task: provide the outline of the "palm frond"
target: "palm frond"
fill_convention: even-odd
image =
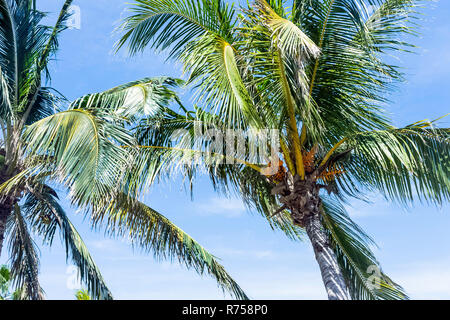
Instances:
[[[248,124],[253,127],[260,128],[264,128],[264,123],[258,109],[255,105],[244,81],[241,69],[245,68],[239,64],[246,63],[237,56],[236,48],[233,47],[224,39],[215,35],[204,35],[204,36],[190,42],[185,48],[180,58],[184,66],[184,70],[189,73],[189,79],[188,84],[198,84],[196,93],[194,100],[198,103],[205,106],[204,108],[220,116],[229,127],[244,127]]]
[[[301,65],[310,58],[316,58],[320,55],[320,50],[316,44],[294,23],[290,20],[277,14],[266,0],[256,0],[255,5],[259,10],[260,16],[272,33],[271,37],[281,51],[291,59],[296,60]]]
[[[9,86],[8,80],[2,70],[0,66],[0,117],[1,121],[6,122],[10,122],[10,118],[13,113],[13,107],[11,101],[11,90]]]
[[[155,257],[161,259],[177,260],[188,268],[192,268],[201,275],[206,273],[215,278],[220,287],[235,297],[241,299],[247,299],[247,296],[239,286],[225,270],[223,266],[218,263],[217,259],[181,229],[176,226],[161,214],[142,203],[122,193],[119,193],[110,199],[104,199],[92,206],[92,218],[97,226],[103,225],[111,235],[126,236],[136,246],[154,254]]]
[[[42,236],[45,242],[51,245],[56,230],[60,229],[61,239],[65,246],[66,250],[66,258],[71,259],[73,264],[78,268],[80,278],[85,284],[90,294],[97,299],[104,300],[112,299],[112,295],[105,283],[99,269],[96,265],[81,237],[58,202],[56,193],[49,187],[45,185],[38,185],[38,189],[29,187],[23,208],[32,224],[33,228],[38,235]]]
[[[420,0],[369,1],[363,0],[331,0],[327,1],[311,1],[311,5],[298,5],[294,14],[295,20],[310,38],[318,44],[322,52],[307,74],[310,81],[310,92],[314,102],[320,107],[321,116],[327,129],[324,138],[334,144],[346,135],[364,130],[384,129],[389,127],[390,121],[383,112],[382,108],[387,101],[386,96],[403,77],[397,66],[387,62],[386,55],[395,55],[409,47],[403,36],[412,32],[415,26],[414,21],[417,16],[417,10]],[[369,13],[369,7],[374,9],[373,13]]]
[[[38,277],[39,269],[39,260],[36,246],[30,235],[26,221],[22,215],[20,207],[16,204],[8,222],[8,236],[10,240],[9,244],[11,264],[11,270],[14,286],[17,288],[22,288],[22,296],[32,300],[40,300],[44,298],[44,293],[39,283]]]
[[[77,99],[71,103],[69,109],[102,110],[107,113],[112,113],[128,122],[132,122],[137,119],[149,117],[178,98],[176,94],[173,90],[183,85],[183,80],[167,77],[156,77],[154,78],[146,78],[121,85],[100,93],[89,94]]]
[[[178,55],[185,45],[194,39],[207,33],[217,35],[231,43],[232,42],[231,29],[234,24],[234,9],[220,0],[215,0],[211,1],[207,0],[173,0],[169,1],[149,0],[137,0],[131,10],[132,15],[126,18],[121,26],[121,30],[124,34],[118,43],[117,48],[119,49],[128,42],[130,51],[133,54],[144,50],[147,45],[151,43],[152,47],[156,49],[161,49],[172,48],[170,52],[169,56],[174,56]]]
[[[1,0],[0,3],[0,14],[1,18],[0,29],[0,61],[3,77],[6,78],[11,90],[11,96],[9,100],[16,104],[18,99],[19,74],[19,48],[17,30],[14,14],[18,9],[15,1]]]
[[[65,0],[60,12],[57,20],[46,42],[46,44],[39,58],[38,67],[38,71],[46,70],[49,59],[57,50],[59,46],[58,37],[60,33],[67,29],[66,21],[71,17],[69,11],[70,7],[74,0]],[[47,70],[47,75],[49,78],[49,73]]]
[[[25,121],[25,125],[30,125],[37,121],[50,116],[60,110],[61,106],[66,103],[66,99],[61,93],[54,89],[50,87],[41,87],[36,91],[35,95],[32,106],[31,106],[26,119],[21,119]]]
[[[120,188],[122,177],[132,157],[132,148],[122,148],[123,145],[128,146],[134,145],[134,140],[124,128],[106,120],[111,118],[110,114],[102,114],[100,110],[95,111],[80,109],[72,109],[58,113],[34,123],[26,129],[23,138],[26,142],[26,161],[31,166],[36,159],[46,164],[47,169],[52,168],[53,172],[52,176],[69,188],[71,201],[79,206],[84,207],[109,195],[111,191]]]
[[[272,214],[279,208],[275,195],[270,194],[272,186],[268,181],[265,176],[260,173],[261,167],[255,163],[262,160],[256,157],[244,156],[251,151],[261,146],[259,140],[251,135],[237,137],[243,139],[238,142],[239,146],[233,151],[229,149],[229,141],[218,150],[212,145],[210,140],[203,139],[204,129],[213,128],[226,131],[228,126],[214,114],[200,109],[191,112],[182,107],[179,113],[169,108],[165,108],[153,117],[141,121],[135,129],[135,133],[138,144],[138,152],[131,170],[132,174],[127,177],[127,187],[134,192],[140,192],[147,187],[166,178],[171,178],[175,174],[180,174],[185,177],[192,193],[195,176],[199,174],[208,174],[215,189],[226,196],[235,195],[242,198],[245,204],[251,209],[256,209],[269,223],[271,228],[283,231],[290,239],[300,239],[303,233],[300,229],[292,225],[289,215],[284,213],[272,218]]]

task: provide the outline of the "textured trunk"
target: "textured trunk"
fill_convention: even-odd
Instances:
[[[319,213],[307,216],[304,220],[305,228],[313,247],[316,259],[319,265],[323,282],[325,286],[329,300],[350,300],[351,298],[348,292],[347,286],[339,266],[335,255],[328,241],[327,235],[324,231],[320,220]]]
[[[0,257],[1,257],[4,240],[6,229],[6,223],[9,216],[11,214],[14,203],[13,199],[9,196],[0,194]],[[8,168],[4,163],[0,163],[0,186],[11,177],[7,175]],[[5,161],[6,158],[6,153],[4,149],[0,148],[0,157],[1,155]]]
[[[10,199],[4,199],[0,200],[0,258],[1,256],[6,228],[6,222],[8,217],[11,213],[12,209],[12,206],[9,200]]]
[[[320,268],[322,277],[328,296],[329,300],[349,300],[350,298],[345,280],[338,264],[337,259],[329,243],[327,235],[324,230],[320,220],[320,215],[319,211],[321,202],[319,192],[321,186],[316,183],[314,177],[307,177],[301,180],[299,176],[287,176],[284,182],[280,183],[272,189],[272,194],[278,195],[280,201],[283,205],[282,209],[287,209],[291,212],[291,217],[294,223],[299,226],[305,228],[310,239],[315,253],[315,256]]]

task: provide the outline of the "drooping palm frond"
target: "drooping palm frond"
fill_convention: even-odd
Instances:
[[[129,190],[144,190],[156,182],[180,173],[184,176],[192,192],[195,177],[200,174],[208,174],[216,190],[227,196],[234,194],[242,198],[249,208],[257,210],[267,220],[273,229],[283,230],[289,238],[299,239],[303,233],[299,228],[293,226],[288,214],[272,215],[279,207],[275,196],[270,193],[271,186],[265,176],[260,173],[261,167],[252,163],[258,159],[247,159],[245,150],[257,149],[259,141],[253,137],[241,136],[237,137],[239,146],[234,151],[234,156],[229,148],[232,143],[228,142],[219,149],[212,144],[213,139],[203,139],[209,128],[221,129],[226,131],[226,125],[213,114],[200,109],[195,112],[188,111],[181,106],[179,114],[173,110],[166,108],[153,117],[141,121],[135,129],[136,138],[139,146],[135,161],[131,170],[132,174],[127,179]]]
[[[53,177],[68,187],[72,201],[82,208],[98,201],[120,187],[123,174],[127,168],[132,157],[131,148],[122,148],[121,145],[133,146],[134,140],[123,127],[107,121],[102,117],[101,110],[96,111],[80,109],[72,109],[58,113],[34,123],[26,129],[23,138],[27,141],[26,152],[28,162],[33,163],[34,159],[39,159],[54,169]],[[108,119],[112,116],[107,114]]]
[[[175,100],[178,99],[176,94],[173,90],[184,84],[182,80],[169,77],[156,77],[152,78],[146,78],[121,85],[100,93],[90,94],[77,99],[71,103],[69,109],[98,110],[103,110],[104,112],[113,114],[127,122],[131,122],[153,115],[162,108],[168,105]]]
[[[28,226],[22,215],[20,207],[16,204],[14,208],[14,211],[8,222],[8,235],[10,239],[9,243],[11,264],[11,270],[14,286],[22,289],[21,295],[27,299],[36,300],[40,300],[44,298],[44,293],[39,283],[38,277],[39,269],[39,262],[36,245],[32,239],[28,229]]]
[[[112,295],[105,283],[99,269],[96,265],[81,237],[69,219],[62,207],[59,205],[56,192],[46,185],[40,185],[38,190],[29,186],[27,195],[23,207],[27,214],[27,218],[31,221],[33,228],[38,235],[42,236],[45,242],[51,245],[56,231],[59,230],[61,235],[61,239],[65,246],[66,250],[66,259],[71,259],[73,264],[78,268],[80,278],[86,286],[91,296],[101,300],[107,300],[112,299]]]
[[[403,35],[413,32],[415,26],[414,21],[417,17],[417,10],[420,0],[369,1],[365,0],[339,0],[321,1],[317,0],[303,5],[298,5],[294,11],[295,22],[299,24],[308,36],[320,46],[321,55],[309,69],[310,91],[315,103],[320,107],[321,115],[327,129],[324,133],[333,145],[344,135],[368,129],[382,129],[389,125],[389,120],[383,112],[382,108],[387,101],[387,95],[402,76],[397,67],[385,59],[387,55],[395,55],[409,46]]]
[[[121,29],[124,33],[117,45],[118,50],[128,42],[130,52],[134,54],[144,50],[150,44],[156,49],[162,49],[171,48],[170,56],[174,56],[179,55],[184,46],[194,39],[207,33],[219,36],[230,43],[232,42],[231,34],[231,30],[235,23],[234,10],[232,7],[220,0],[209,1],[205,0],[192,0],[186,1],[180,0],[170,1],[148,0],[137,0],[131,10],[132,15],[124,20]]]
[[[450,199],[450,130],[435,128],[431,122],[423,121],[403,128],[361,133],[351,137],[344,144],[344,148],[353,149],[351,160],[344,167],[357,182],[371,190],[379,190],[387,197],[405,204],[417,198],[426,201],[439,204]]]
[[[25,121],[25,125],[30,125],[42,119],[50,116],[60,110],[62,105],[66,104],[66,99],[61,93],[54,89],[50,87],[41,87],[37,90],[33,105],[30,109],[28,113],[27,117]]]
[[[224,269],[217,259],[181,229],[176,226],[161,214],[142,203],[123,193],[118,193],[111,199],[104,199],[92,206],[92,218],[95,224],[99,226],[103,225],[109,234],[119,236],[125,236],[136,246],[154,254],[156,258],[163,259],[176,260],[188,268],[192,268],[199,274],[208,274],[214,278],[222,289],[239,299],[247,299],[246,294]]]
[[[322,218],[324,227],[327,232],[340,266],[348,285],[352,299],[377,300],[399,300],[408,299],[408,297],[402,288],[384,274],[370,247],[375,245],[372,239],[356,224],[350,218],[342,205],[335,199],[325,198],[322,204]]]

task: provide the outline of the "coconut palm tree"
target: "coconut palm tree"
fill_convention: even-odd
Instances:
[[[61,205],[54,186],[63,186],[72,205],[90,216],[94,225],[103,228],[112,235],[124,234],[130,237],[133,243],[153,252],[157,258],[175,259],[202,274],[207,273],[213,276],[224,290],[228,290],[238,298],[246,298],[245,294],[213,256],[190,237],[166,218],[137,200],[122,187],[122,181],[134,156],[136,139],[127,132],[122,120],[107,110],[72,108],[57,91],[48,86],[50,79],[47,65],[58,49],[58,37],[65,29],[71,0],[65,1],[55,25],[51,27],[40,24],[44,14],[36,10],[32,0],[0,0],[0,121],[2,132],[2,143],[0,149],[0,255],[5,239],[9,240],[12,279],[16,288],[22,288],[23,296],[29,299],[42,299],[44,295],[38,279],[39,259],[34,236],[40,237],[46,245],[51,245],[57,230],[65,246],[67,257],[78,267],[79,275],[91,296],[96,299],[111,299],[112,295],[80,236]],[[146,81],[141,87],[160,91],[160,95],[149,96],[144,105],[162,104],[171,99],[170,80],[163,82]],[[108,212],[97,213],[91,204],[107,203],[110,207]],[[132,88],[122,87],[112,90],[116,95],[126,98]],[[129,108],[133,109],[134,102],[127,100]]]
[[[188,177],[191,185],[197,172],[205,169],[218,191],[235,192],[241,196],[247,205],[261,213],[273,227],[281,229],[291,238],[301,238],[305,233],[311,242],[329,299],[407,299],[405,292],[383,272],[370,247],[374,242],[348,215],[343,204],[351,199],[365,199],[375,192],[406,205],[417,198],[437,205],[450,198],[449,129],[438,128],[435,121],[420,121],[404,127],[396,127],[383,108],[388,105],[387,95],[402,78],[402,74],[389,56],[413,48],[409,42],[418,18],[419,0],[296,0],[289,2],[278,0],[256,0],[238,11],[234,5],[218,0],[136,0],[120,30],[123,35],[118,44],[119,49],[127,44],[132,55],[141,52],[148,46],[168,52],[168,59],[181,63],[188,77],[187,84],[195,88],[194,108],[185,108],[179,99],[173,108],[160,108],[137,122],[134,131],[140,147],[134,170],[136,177],[128,178],[130,189],[146,185],[180,171]],[[211,128],[226,132],[241,130],[252,133],[267,129],[276,130],[276,138],[258,146],[253,138],[245,138],[243,151],[265,146],[274,151],[271,157],[259,163],[250,157],[227,152],[225,145],[212,143]],[[234,137],[227,145],[236,148]],[[194,156],[195,161],[186,161],[186,156]]]

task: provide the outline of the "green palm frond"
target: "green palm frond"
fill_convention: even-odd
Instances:
[[[124,34],[118,43],[117,48],[119,49],[128,42],[130,52],[133,54],[143,51],[146,46],[150,44],[156,49],[162,49],[171,48],[170,56],[174,56],[179,55],[183,47],[192,40],[207,33],[217,35],[231,43],[232,40],[230,31],[234,24],[234,10],[227,4],[220,0],[209,1],[205,0],[191,0],[187,1],[179,0],[170,1],[148,0],[137,0],[131,10],[132,15],[125,19],[122,25],[121,30]]]
[[[410,46],[402,36],[414,32],[414,22],[419,4],[423,2],[419,0],[372,1],[354,0],[332,0],[330,1],[314,1],[311,6],[297,6],[296,22],[301,23],[309,37],[317,43],[321,50],[321,55],[311,67],[308,76],[310,80],[310,90],[313,100],[320,108],[322,118],[325,122],[327,140],[335,143],[344,135],[364,130],[383,129],[389,126],[390,121],[383,113],[382,107],[387,101],[386,96],[403,77],[396,65],[387,63],[386,55],[396,55]],[[369,7],[373,9],[373,13],[369,13]]]
[[[39,58],[38,67],[38,72],[45,70],[48,78],[50,78],[50,75],[47,69],[48,62],[50,57],[57,51],[59,47],[58,38],[61,32],[67,29],[66,23],[70,16],[69,9],[74,0],[65,0],[60,12],[57,20],[55,24],[51,30],[51,34],[49,35],[44,48]]]
[[[9,292],[9,288],[11,279],[11,273],[9,269],[6,265],[1,265],[0,268],[0,300],[6,300]]]
[[[246,122],[255,127],[260,129],[264,125],[250,94],[243,80],[238,59],[235,48],[222,38],[216,35],[207,35],[189,43],[185,48],[180,57],[185,69],[189,74],[189,83],[198,83],[195,99],[197,103],[204,105],[213,112],[219,114],[227,124],[235,126],[245,126]]]
[[[53,167],[53,177],[58,180],[69,188],[72,201],[81,207],[83,207],[96,202],[120,187],[122,177],[132,157],[131,148],[121,148],[122,145],[130,146],[134,144],[134,140],[123,127],[107,121],[103,118],[100,110],[95,111],[80,109],[72,109],[52,115],[37,122],[27,128],[24,134],[24,138],[27,142],[26,150],[27,160],[32,165],[36,158],[47,163],[47,169]],[[107,114],[109,120],[111,115]]]
[[[136,128],[135,134],[140,147],[131,171],[133,174],[127,178],[129,189],[142,191],[143,188],[163,179],[171,177],[175,174],[180,173],[185,177],[192,191],[194,180],[197,174],[205,173],[209,175],[215,189],[227,196],[234,194],[241,197],[250,209],[256,208],[269,223],[272,228],[282,230],[289,238],[298,239],[304,234],[301,230],[293,225],[287,214],[280,214],[275,217],[270,217],[279,207],[275,196],[270,193],[271,186],[264,176],[260,174],[258,166],[247,163],[246,159],[240,159],[238,155],[231,157],[226,150],[213,150],[206,141],[194,139],[194,133],[204,127],[212,126],[226,130],[225,124],[211,113],[198,109],[196,113],[183,110],[178,113],[166,107],[162,112],[151,119],[151,126],[146,120],[141,122]],[[244,148],[251,149],[254,142],[250,139],[245,139]],[[209,151],[215,151],[212,155]],[[229,160],[233,164],[227,164]]]
[[[125,186],[133,192],[168,176],[177,169],[191,182],[201,170],[208,173],[218,191],[238,193],[250,207],[254,208],[293,238],[299,238],[290,218],[271,193],[274,184],[259,174],[261,167],[244,160],[235,165],[222,165],[223,152],[215,152],[213,158],[203,155],[211,143],[207,138],[192,140],[195,133],[194,122],[200,122],[202,128],[237,129],[274,128],[279,130],[281,144],[278,153],[286,164],[289,179],[298,174],[301,180],[307,176],[321,180],[316,186],[336,193],[340,201],[350,197],[362,198],[367,191],[379,190],[389,198],[409,202],[414,195],[434,203],[441,203],[449,198],[449,167],[448,130],[436,128],[423,122],[404,128],[395,128],[384,108],[388,101],[387,96],[404,76],[388,56],[412,50],[407,37],[414,33],[421,0],[318,0],[294,1],[290,10],[282,0],[256,0],[235,16],[231,5],[229,12],[234,14],[222,16],[220,2],[215,0],[194,1],[186,0],[151,1],[137,0],[133,16],[125,19],[124,32],[119,47],[128,42],[132,53],[140,52],[149,44],[158,49],[169,49],[169,57],[182,63],[189,76],[188,84],[197,89],[193,108],[186,108],[180,104],[180,113],[165,107],[146,119],[140,119],[134,131],[139,146],[133,167],[136,176],[127,176]],[[354,297],[377,299],[406,299],[402,290],[383,274],[381,288],[374,291],[366,285],[368,265],[378,265],[368,246],[370,242],[339,206],[329,206],[323,220]],[[198,154],[202,167],[185,163],[186,153],[190,157]],[[304,154],[309,156],[309,173],[306,169]],[[331,179],[325,179],[324,172],[332,173]],[[278,214],[270,220],[273,211]]]
[[[0,66],[0,118],[3,122],[8,120],[13,112],[13,108],[11,102],[11,94],[9,86],[8,80],[2,70]]]
[[[316,44],[292,21],[277,14],[271,6],[266,0],[256,0],[255,4],[259,11],[260,17],[262,17],[263,23],[266,24],[272,33],[271,37],[274,41],[279,49],[291,59],[293,59],[301,63],[305,61],[310,57],[315,58],[319,57],[320,50]]]
[[[81,290],[77,291],[75,296],[77,300],[92,300],[90,296],[88,291],[86,290]]]
[[[89,294],[97,299],[104,300],[112,299],[112,295],[105,283],[99,269],[96,265],[81,237],[58,202],[56,192],[46,185],[41,185],[38,190],[30,187],[23,206],[29,220],[31,221],[33,228],[38,235],[42,236],[45,242],[51,244],[56,230],[60,230],[61,237],[66,249],[66,259],[71,258],[73,264],[78,268],[80,279],[84,282],[88,289]]]
[[[21,212],[21,208],[16,204],[14,208],[14,211],[8,222],[8,235],[10,239],[9,245],[11,264],[11,270],[13,282],[16,288],[22,288],[22,296],[28,299],[35,300],[40,300],[44,298],[44,293],[39,283],[38,277],[39,269],[39,260],[36,246],[30,235],[27,224]]]
[[[108,113],[114,114],[118,117],[130,122],[134,119],[151,116],[178,98],[176,94],[173,90],[183,85],[183,80],[167,77],[157,77],[153,78],[146,78],[121,85],[100,93],[89,94],[78,99],[71,103],[69,109],[97,110],[101,109]]]
[[[403,289],[382,272],[381,268],[370,247],[374,245],[373,240],[356,224],[350,218],[342,205],[333,198],[323,200],[322,207],[322,218],[324,227],[328,234],[341,269],[347,282],[351,295],[353,299],[388,300],[403,300],[408,298]]]
[[[361,133],[349,138],[344,146],[354,150],[352,158],[348,165],[344,165],[345,169],[361,184],[371,190],[378,190],[391,199],[405,203],[410,202],[417,198],[439,204],[450,199],[450,130],[434,128],[432,123],[424,121],[403,128]]]
[[[239,299],[247,299],[247,296],[235,281],[231,277],[213,255],[208,252],[186,233],[171,222],[161,214],[142,203],[120,192],[111,199],[105,199],[92,206],[92,218],[95,224],[105,226],[108,233],[118,236],[125,236],[136,246],[154,254],[155,258],[162,259],[176,260],[188,268],[192,268],[199,274],[208,274],[214,278],[222,289]]]
[[[10,95],[9,99],[15,103],[18,97],[18,88],[19,76],[18,72],[19,66],[19,48],[17,30],[14,14],[18,9],[15,1],[1,0],[0,3],[0,14],[2,17],[2,21],[0,29],[0,44],[1,48],[0,53],[0,61],[3,79],[6,79],[10,87]]]

